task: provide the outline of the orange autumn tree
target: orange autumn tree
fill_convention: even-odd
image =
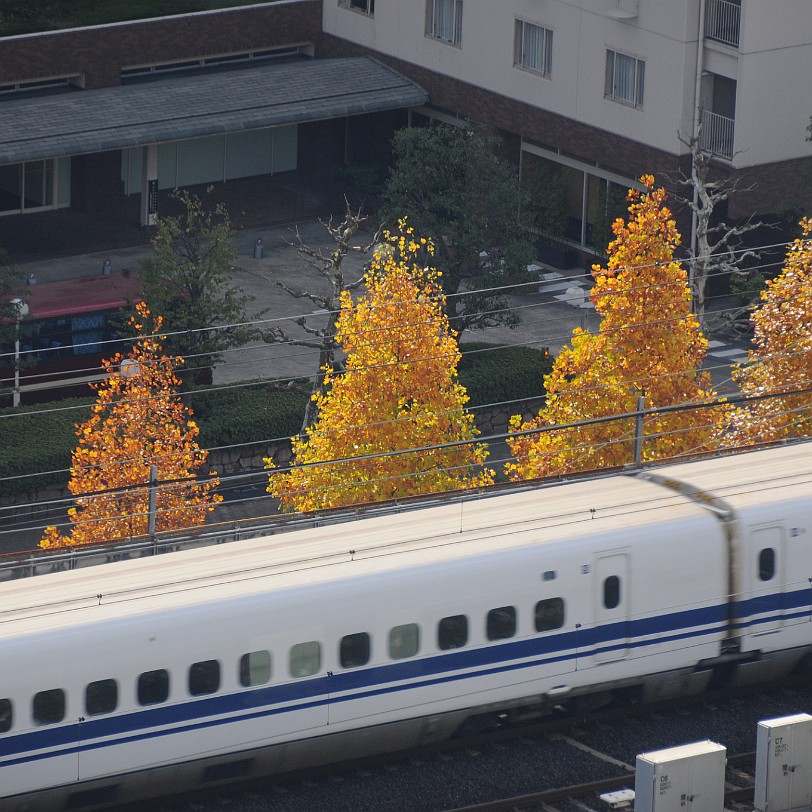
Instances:
[[[733,377],[744,395],[771,397],[747,402],[732,411],[729,444],[735,446],[812,436],[812,396],[808,391],[812,385],[812,220],[804,217],[801,221],[802,236],[795,240],[789,248],[783,270],[774,280],[768,280],[761,294],[762,304],[751,314],[755,347],[749,351],[747,361],[735,367]],[[795,395],[793,390],[807,390]]]
[[[468,396],[457,380],[457,366],[461,355],[444,311],[444,299],[437,271],[420,265],[417,254],[432,247],[423,240],[417,241],[401,220],[399,235],[385,234],[386,243],[376,251],[365,274],[366,294],[355,304],[349,291],[342,292],[335,340],[347,356],[343,373],[325,367],[327,389],[313,396],[319,415],[306,436],[292,437],[295,464],[290,469],[270,474],[268,491],[280,498],[283,510],[312,510],[492,484],[493,472],[483,466],[487,454],[485,446],[472,442],[478,434],[472,415],[464,409]],[[462,440],[464,445],[395,455],[391,451],[420,448]],[[331,459],[346,461],[318,465]],[[367,459],[357,459],[368,455],[383,455]]]
[[[156,465],[159,484],[157,488],[156,530],[161,531],[202,524],[206,516],[222,498],[213,491],[220,482],[214,474],[204,481],[196,481],[197,473],[205,463],[208,452],[200,450],[196,441],[199,431],[190,409],[184,405],[176,393],[179,382],[174,371],[183,359],[162,355],[161,317],[152,315],[142,302],[129,322],[139,337],[126,357],[119,354],[104,363],[110,376],[94,385],[98,396],[88,420],[77,427],[78,445],[72,454],[71,478],[67,487],[76,498],[68,513],[72,526],[68,535],[62,535],[56,527],[48,527],[39,545],[45,549],[118,540],[147,533],[148,523],[150,466]]]
[[[629,218],[616,220],[611,227],[616,238],[608,245],[608,267],[593,266],[594,287],[590,297],[601,320],[598,334],[576,327],[570,345],[563,348],[545,382],[546,402],[536,418],[523,424],[519,416],[512,417],[511,430],[531,430],[633,412],[641,395],[646,408],[705,401],[716,397],[707,375],[698,370],[708,348],[696,318],[690,312],[691,297],[686,272],[672,256],[681,239],[661,188],[655,190],[652,176],[643,176],[645,191],[629,190]],[[517,436],[507,440],[515,461],[506,465],[506,473],[515,480],[623,465],[634,461],[634,418]],[[644,421],[643,460],[670,458],[713,447],[721,429],[722,410],[716,408],[647,416]]]

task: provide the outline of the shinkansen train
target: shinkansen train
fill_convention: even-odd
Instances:
[[[558,705],[595,703],[613,695],[648,700],[702,691],[708,684],[737,685],[766,680],[806,666],[812,649],[812,444],[798,444],[544,487],[523,487],[492,495],[199,549],[0,583],[0,810],[91,809],[261,774],[269,774],[446,739],[459,731],[534,717]]]

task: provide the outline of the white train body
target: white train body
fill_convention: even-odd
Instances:
[[[798,445],[654,469],[639,476],[619,475],[515,492],[229,544],[0,584],[0,806],[1,810],[88,809],[152,794],[420,744],[451,736],[462,723],[531,714],[566,701],[625,690],[649,699],[699,691],[713,678],[733,683],[779,676],[812,651],[812,445]]]

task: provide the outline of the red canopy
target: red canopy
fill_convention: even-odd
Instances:
[[[137,275],[128,275],[116,274],[108,276],[103,275],[40,283],[27,288],[27,295],[24,299],[29,309],[28,319],[41,319],[79,314],[126,307],[140,301],[140,282]]]

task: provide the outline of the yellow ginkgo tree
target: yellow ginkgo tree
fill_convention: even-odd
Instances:
[[[416,239],[402,221],[399,234],[385,234],[385,241],[376,251],[365,273],[366,293],[355,303],[349,291],[342,292],[335,340],[347,357],[341,373],[326,367],[326,391],[313,396],[319,415],[306,434],[293,438],[294,464],[288,469],[270,473],[268,491],[278,497],[284,510],[310,510],[481,486],[492,483],[493,472],[485,467],[486,447],[475,442],[478,432],[465,405],[469,397],[456,378],[460,352],[444,311],[444,299],[437,272],[422,265],[417,257],[430,255],[432,246]],[[431,446],[460,442],[442,449]]]
[[[812,220],[805,218],[801,220],[802,235],[790,245],[782,272],[773,280],[768,280],[761,294],[762,304],[751,314],[755,347],[749,351],[747,361],[737,366],[733,376],[742,393],[754,398],[732,411],[729,443],[735,446],[812,436],[812,395],[809,391],[812,384]]]
[[[515,460],[507,464],[506,473],[515,480],[623,465],[634,461],[635,419],[614,420],[558,429],[553,427],[634,412],[642,395],[644,408],[708,402],[716,397],[707,375],[699,370],[708,345],[690,308],[691,297],[686,272],[672,256],[681,239],[661,188],[655,188],[652,176],[641,177],[645,191],[630,190],[628,220],[618,219],[611,225],[615,238],[609,245],[607,267],[593,266],[594,287],[590,297],[601,320],[597,334],[576,327],[569,346],[563,348],[545,381],[546,403],[535,418],[523,424],[519,416],[512,418],[511,429],[520,433],[507,441]],[[642,460],[666,459],[704,450],[719,442],[723,410],[717,407],[649,415],[643,421]]]
[[[72,525],[66,536],[53,526],[47,528],[39,545],[45,549],[119,540],[148,533],[149,497],[150,466],[157,467],[155,531],[199,525],[222,498],[214,492],[220,480],[213,473],[202,479],[198,477],[208,454],[197,445],[198,428],[191,412],[176,393],[180,383],[174,372],[183,359],[162,355],[161,316],[153,316],[142,302],[130,322],[138,337],[132,350],[125,356],[119,354],[104,363],[109,376],[94,386],[98,394],[89,419],[77,427],[78,444],[72,454],[71,475],[68,487],[76,502],[67,512]]]

